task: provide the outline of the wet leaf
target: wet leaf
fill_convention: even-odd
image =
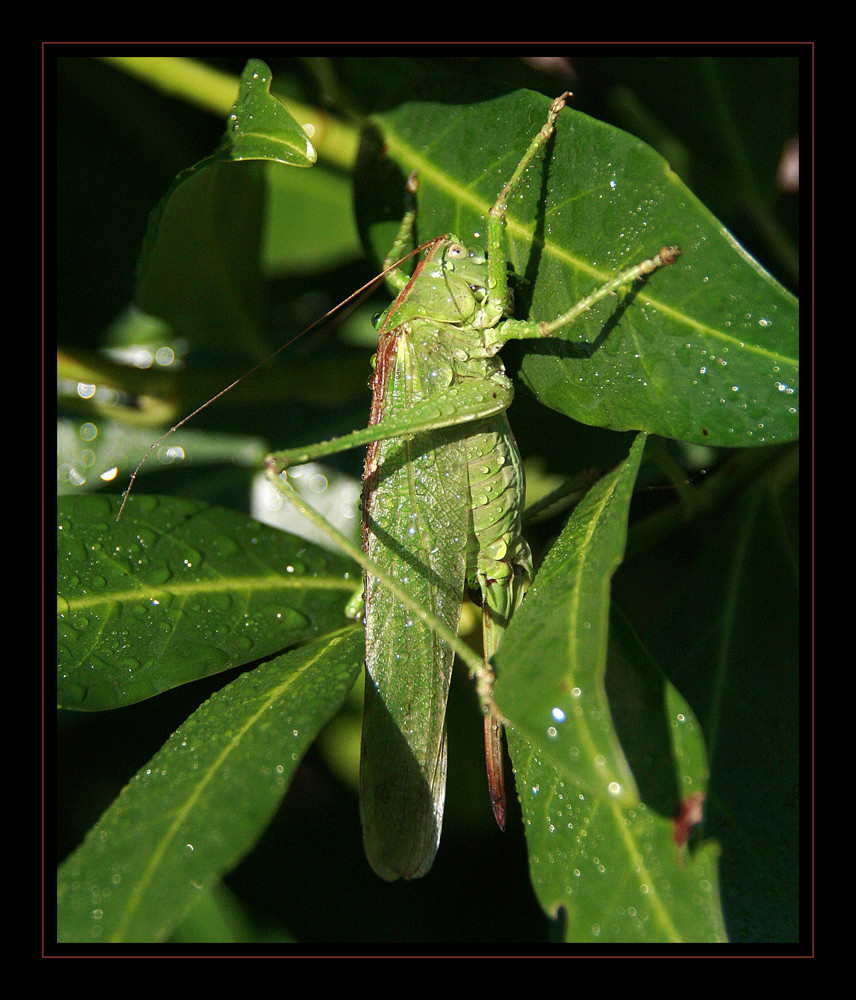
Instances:
[[[229,511],[187,499],[132,495],[119,524],[115,521],[119,498],[102,496],[65,497],[58,502],[58,632],[57,697],[59,707],[96,711],[131,704],[179,685],[258,659],[342,626],[344,606],[361,579],[348,560]]]
[[[65,942],[111,943],[162,941],[192,905],[257,842],[280,803],[303,756],[324,724],[340,709],[363,665],[364,641],[361,627],[348,626],[345,630],[273,660],[237,678],[202,704],[133,778],[72,855],[59,867],[57,879],[58,939]]]

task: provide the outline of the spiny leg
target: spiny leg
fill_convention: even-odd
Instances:
[[[503,187],[489,214],[488,231],[489,248],[488,263],[488,295],[504,306],[508,299],[507,250],[505,229],[508,199],[535,158],[542,152],[555,130],[556,121],[572,92],[567,91],[553,101],[545,124],[535,137],[507,183]],[[487,333],[488,342],[502,342],[512,339],[548,337],[571,323],[581,314],[622,286],[638,279],[643,279],[660,268],[674,263],[681,252],[678,246],[665,246],[653,257],[626,269],[597,288],[553,321],[537,323],[509,319]]]
[[[531,556],[527,544],[521,537],[518,541],[519,551],[512,561],[480,560],[479,583],[483,597],[483,640],[485,665],[489,677],[494,675],[489,662],[500,646],[511,618],[521,603],[532,574]],[[488,708],[484,717],[485,754],[489,788],[493,812],[500,829],[504,831],[506,813],[503,746],[503,726],[501,717],[493,701],[492,694],[487,700]]]
[[[620,287],[633,281],[645,278],[660,268],[674,263],[681,252],[677,246],[668,246],[662,248],[655,256],[623,271],[574,305],[571,309],[551,322],[538,324],[541,336],[545,337],[552,336],[554,332],[574,321],[580,314],[588,310],[597,302],[616,291]]]

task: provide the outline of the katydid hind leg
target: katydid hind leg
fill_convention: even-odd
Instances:
[[[281,472],[290,467],[356,447],[409,434],[432,432],[445,428],[468,424],[503,412],[510,403],[513,393],[502,385],[492,384],[487,391],[483,386],[477,384],[453,386],[444,394],[414,403],[403,412],[387,411],[380,421],[343,436],[309,446],[274,453],[266,459],[267,468],[273,472]]]
[[[503,579],[487,578],[484,583],[483,598],[483,638],[485,662],[488,667],[493,656],[499,648],[510,620],[522,600],[531,575],[531,556],[524,540],[519,538],[520,560],[511,566],[512,574]],[[493,812],[500,830],[505,829],[506,813],[502,717],[492,703],[484,717],[485,755],[489,790]]]

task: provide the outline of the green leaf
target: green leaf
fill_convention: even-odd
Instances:
[[[353,196],[349,177],[320,164],[312,171],[290,171],[269,167],[267,179],[267,223],[262,251],[262,266],[267,275],[311,274],[316,269],[326,270],[342,262],[361,259],[364,253],[353,217],[352,206]]]
[[[346,698],[362,666],[364,647],[363,629],[351,625],[337,635],[330,636],[264,664],[227,685],[197,709],[144,767],[136,774],[79,847],[59,868],[57,882],[58,940],[68,942],[109,943],[162,941],[195,901],[252,848],[276,811],[306,750]]]
[[[564,910],[566,941],[725,941],[719,897],[715,844],[706,846],[689,860],[676,840],[687,836],[676,824],[683,802],[700,805],[707,786],[707,762],[701,730],[686,702],[665,679],[622,618],[610,613],[610,580],[624,553],[629,504],[646,437],[639,434],[623,464],[597,483],[578,506],[546,559],[497,656],[496,700],[510,724],[508,739],[525,820],[531,879],[544,911],[555,918]],[[619,639],[608,644],[611,617]]]
[[[258,159],[273,160],[293,166],[308,167],[315,163],[317,155],[305,132],[289,113],[283,104],[270,94],[271,72],[269,67],[260,59],[250,59],[245,68],[239,94],[229,118],[229,126],[220,149],[211,157],[214,161],[227,157],[234,160]]]
[[[115,523],[119,497],[80,496],[62,498],[58,504],[58,630],[57,697],[59,707],[96,711],[131,704],[179,685],[258,659],[341,626],[345,604],[361,580],[352,563],[301,540],[252,521],[242,515],[190,500],[131,495],[120,523]]]
[[[530,168],[530,180],[510,203],[507,229],[510,257],[518,278],[515,314],[520,318],[551,321],[619,270],[652,256],[664,245],[679,244],[683,254],[678,262],[616,300],[601,302],[574,324],[565,340],[553,339],[507,349],[503,356],[519,363],[518,379],[544,404],[586,423],[618,430],[640,429],[687,441],[722,446],[756,445],[793,440],[798,436],[798,301],[758,265],[672,172],[664,159],[639,140],[566,106],[544,157]],[[374,119],[359,158],[365,185],[358,193],[365,229],[380,259],[392,243],[393,220],[401,215],[401,203],[390,196],[413,168],[419,172],[419,239],[451,231],[465,243],[486,245],[486,219],[500,189],[546,117],[549,101],[541,95],[522,91],[458,107],[428,100],[402,105]]]
[[[197,344],[213,341],[226,334],[262,356],[266,353],[260,338],[264,298],[259,263],[264,223],[265,163],[236,164],[242,161],[271,161],[292,166],[312,166],[316,155],[305,133],[270,91],[271,72],[261,60],[250,60],[244,71],[240,92],[230,115],[223,141],[214,153],[180,173],[150,217],[137,270],[136,302],[144,311],[165,318],[179,334],[193,338]]]
[[[608,793],[628,803],[637,795],[633,779],[619,744],[606,705],[603,682],[608,639],[611,577],[623,558],[629,504],[645,443],[645,435],[637,436],[626,462],[598,481],[579,504],[543,564],[519,611],[514,617],[497,658],[496,702],[503,714],[519,732],[545,754],[560,763],[574,758],[576,780],[590,794]],[[542,655],[546,649],[555,651],[546,662]],[[555,724],[558,717],[569,724]]]
[[[108,481],[126,482],[139,462],[151,447],[153,432],[151,427],[128,427],[116,421],[100,420],[93,414],[93,419],[78,418],[57,420],[58,495],[71,494],[78,495],[87,490],[98,491]],[[261,438],[244,435],[182,430],[172,435],[151,455],[151,468],[163,470],[170,466],[191,467],[227,463],[243,469],[258,469],[268,449]]]

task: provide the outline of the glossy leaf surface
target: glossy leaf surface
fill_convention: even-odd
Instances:
[[[180,685],[263,657],[341,626],[346,602],[360,582],[349,561],[229,511],[184,499],[132,496],[119,523],[115,524],[118,497],[80,496],[59,501],[58,534],[58,629],[57,698],[59,707],[93,710],[129,705]]]

